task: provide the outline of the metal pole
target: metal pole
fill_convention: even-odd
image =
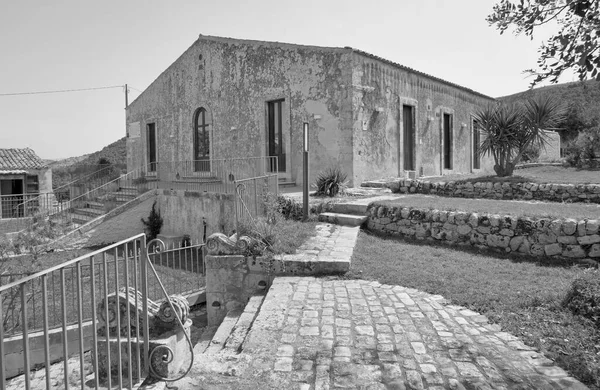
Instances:
[[[308,206],[309,202],[308,198],[309,194],[308,190],[309,186],[309,171],[308,163],[309,145],[309,124],[306,122],[304,122],[303,127],[303,188],[303,210],[304,220],[308,219],[309,210]]]

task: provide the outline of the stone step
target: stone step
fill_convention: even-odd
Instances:
[[[361,187],[376,188],[385,188],[386,186],[387,181],[381,180],[371,180],[369,181],[365,181],[361,183]]]
[[[92,217],[97,217],[104,214],[105,213],[103,209],[99,209],[87,207],[85,208],[79,208],[74,210],[74,214]]]
[[[331,205],[330,212],[334,213],[345,214],[359,215],[361,216],[366,215],[368,204],[356,203],[335,203]]]
[[[259,312],[265,297],[263,294],[258,296],[254,296],[250,298],[244,310],[230,334],[225,343],[225,349],[232,352],[238,353],[243,349],[243,345],[255,319]]]
[[[278,183],[278,186],[281,187],[294,187],[296,186],[296,182],[294,181],[284,181],[280,180]]]
[[[322,222],[327,222],[339,225],[348,226],[360,226],[367,220],[367,216],[361,216],[349,214],[327,212],[325,213],[320,213],[318,219]]]
[[[248,302],[243,310],[233,310],[228,313],[214,334],[210,342],[204,352],[206,354],[214,354],[222,351],[229,354],[236,354],[242,351],[243,345],[255,319],[259,312],[265,296],[263,295],[258,295],[250,298]]]
[[[86,208],[88,208],[100,210],[104,210],[104,204],[100,202],[99,202],[90,201],[86,202]]]

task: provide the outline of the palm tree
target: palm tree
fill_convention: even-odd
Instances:
[[[558,130],[560,125],[566,117],[567,109],[564,105],[548,96],[529,97],[521,104],[509,103],[502,103],[488,106],[474,114],[484,138],[479,150],[480,155],[492,155],[495,163],[494,170],[499,177],[512,176],[516,164],[520,161],[527,147],[544,148],[548,143],[548,131]]]

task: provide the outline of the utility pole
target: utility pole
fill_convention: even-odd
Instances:
[[[128,86],[129,85],[125,84],[125,108],[129,107],[128,106]]]

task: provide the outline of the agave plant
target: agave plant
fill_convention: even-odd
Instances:
[[[557,130],[566,117],[567,109],[564,105],[550,97],[536,97],[527,99],[523,104],[510,104],[502,103],[489,106],[477,112],[475,116],[484,139],[480,147],[480,155],[492,155],[494,159],[494,169],[497,175],[501,177],[512,175],[516,165],[521,159],[525,151],[529,148],[544,149],[549,142],[549,136],[547,131]]]
[[[316,194],[318,196],[326,196],[333,197],[339,193],[344,191],[347,186],[347,175],[338,167],[331,167],[321,172],[320,172],[316,180],[315,185],[317,189]]]

